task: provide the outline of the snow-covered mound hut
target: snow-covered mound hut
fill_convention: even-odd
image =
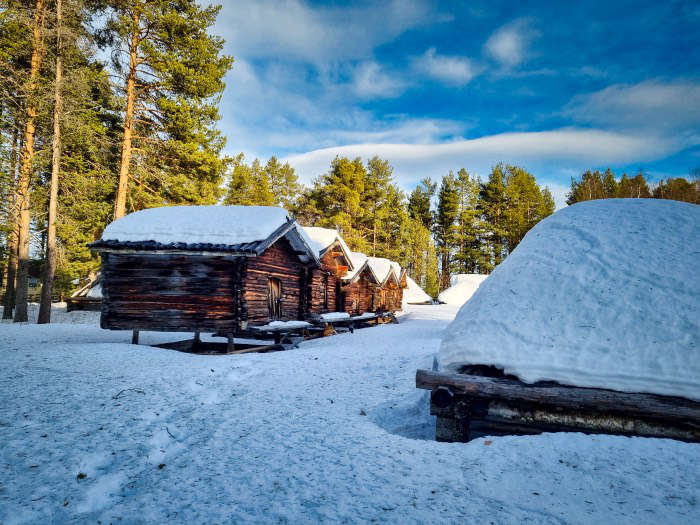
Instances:
[[[304,230],[311,242],[311,246],[317,253],[322,266],[312,271],[309,307],[311,313],[320,314],[343,310],[341,284],[343,278],[354,270],[354,266],[351,251],[337,230],[318,227],[303,227]]]
[[[304,230],[281,208],[253,206],[178,206],[149,209],[130,214],[108,225],[100,239],[90,246],[102,255],[101,277],[103,297],[101,326],[108,329],[151,330],[181,332],[213,331],[231,336],[250,325],[265,324],[273,320],[302,320],[308,313],[308,284],[312,271],[319,266],[318,254]]]
[[[414,304],[429,304],[433,303],[433,299],[411,278],[408,275],[406,278],[407,286],[403,291],[403,305]]]
[[[458,274],[451,277],[450,287],[442,291],[438,296],[438,301],[442,303],[461,306],[469,300],[479,287],[484,280],[488,277],[488,275],[478,274]]]
[[[534,227],[503,263],[485,281],[447,329],[440,350],[440,364],[442,369],[458,371],[466,365],[492,365],[528,383],[551,380],[561,384],[676,396],[700,400],[700,206],[667,200],[635,199],[614,199],[583,202],[560,210]]]

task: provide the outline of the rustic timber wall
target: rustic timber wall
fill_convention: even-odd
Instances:
[[[312,273],[310,284],[310,295],[309,304],[310,312],[318,314],[336,311],[338,307],[336,293],[338,280],[332,273],[324,269],[315,269]],[[324,308],[324,299],[322,296],[322,282],[327,275],[327,294],[328,300]]]
[[[265,324],[270,321],[268,302],[269,277],[278,278],[281,282],[281,320],[288,320],[304,319],[306,315],[305,311],[307,302],[308,287],[306,283],[306,268],[299,260],[288,241],[283,238],[267,249],[263,255],[256,257],[248,258],[243,283],[243,295],[244,303],[247,313],[247,320],[252,324]]]
[[[350,314],[355,315],[374,311],[374,287],[370,282],[366,272],[363,272],[356,281],[343,287],[343,292],[345,296],[344,305],[344,311]]]
[[[102,290],[103,296],[101,326],[108,329],[173,331],[191,332],[198,330],[224,331],[233,330],[242,312],[237,307],[240,303],[240,282],[243,259],[192,255],[155,255],[102,253]]]

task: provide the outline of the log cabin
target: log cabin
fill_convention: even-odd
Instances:
[[[342,290],[344,311],[354,315],[366,312],[392,312],[401,310],[403,290],[407,285],[405,270],[402,270],[399,264],[388,259],[375,257],[368,257],[363,254],[355,252],[352,255],[357,269],[346,276]]]
[[[338,311],[343,311],[341,285],[342,279],[354,270],[354,266],[350,249],[336,230],[318,227],[303,227],[305,232],[311,241],[313,249],[317,251],[320,267],[312,271],[310,280],[309,303],[309,310],[312,315]]]
[[[101,326],[106,329],[135,331],[142,330],[178,332],[215,332],[227,336],[231,345],[234,334],[243,333],[250,326],[260,326],[275,320],[303,320],[309,313],[309,279],[320,266],[317,252],[305,232],[283,209],[259,206],[174,206],[138,211],[115,221],[106,227],[101,239],[91,244],[91,248],[99,252],[102,259],[101,279],[103,300],[101,314]]]

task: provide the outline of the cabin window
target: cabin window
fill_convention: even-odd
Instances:
[[[268,284],[268,306],[270,319],[275,320],[279,320],[281,317],[281,309],[282,287],[280,279],[270,277]]]

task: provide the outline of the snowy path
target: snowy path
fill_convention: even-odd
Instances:
[[[700,519],[700,446],[664,440],[570,434],[484,439],[467,444],[444,444],[412,438],[432,435],[425,394],[414,387],[415,369],[432,365],[442,331],[457,311],[451,306],[415,306],[399,325],[387,325],[305,343],[294,351],[236,356],[200,356],[129,344],[130,333],[103,331],[92,325],[0,325],[0,523],[157,522],[179,523],[268,522],[297,523],[338,522],[425,523],[698,523]],[[143,334],[142,343],[178,339],[168,334]]]

